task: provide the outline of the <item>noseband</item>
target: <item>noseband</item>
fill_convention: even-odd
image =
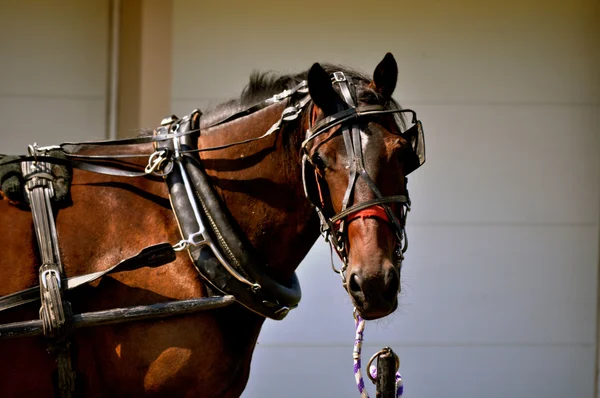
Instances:
[[[407,189],[405,195],[384,196],[366,170],[364,162],[363,147],[361,143],[361,128],[357,121],[365,116],[399,113],[411,113],[413,122],[421,132],[420,122],[416,118],[415,111],[404,109],[387,109],[381,105],[368,105],[358,106],[357,101],[356,88],[352,81],[342,72],[335,72],[332,76],[332,83],[338,85],[344,104],[336,113],[323,119],[307,130],[306,138],[302,144],[303,158],[302,162],[304,187],[306,196],[313,202],[320,219],[321,231],[325,238],[336,251],[342,261],[343,265],[341,269],[334,269],[342,278],[345,284],[345,272],[348,264],[347,227],[350,222],[357,218],[378,218],[391,226],[395,233],[399,268],[403,259],[403,254],[408,248],[405,227],[407,213],[410,209],[410,200]],[[327,217],[324,213],[324,208],[318,176],[313,177],[308,175],[309,164],[316,171],[317,167],[314,163],[309,145],[315,138],[327,132],[335,126],[339,126],[350,162],[349,167],[349,182],[343,199],[341,211],[332,217]],[[348,206],[356,185],[358,178],[362,178],[377,198]],[[320,198],[320,202],[313,199],[308,184],[308,178],[316,178],[316,185]],[[401,209],[399,218],[394,214],[389,205],[391,203],[401,203]]]

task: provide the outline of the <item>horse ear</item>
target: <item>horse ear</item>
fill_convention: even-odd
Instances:
[[[396,61],[392,54],[388,52],[383,59],[377,66],[374,72],[373,77],[372,87],[386,99],[390,99],[395,88],[397,81],[398,69]]]
[[[308,72],[308,86],[310,95],[314,103],[327,115],[331,115],[337,112],[337,106],[341,101],[341,99],[334,89],[329,75],[319,63],[315,63]]]

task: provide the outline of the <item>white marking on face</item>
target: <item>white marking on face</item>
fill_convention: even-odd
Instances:
[[[369,137],[362,129],[360,133],[361,135],[361,142],[362,150],[363,154],[365,154],[368,143]]]

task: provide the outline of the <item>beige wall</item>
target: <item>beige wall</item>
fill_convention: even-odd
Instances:
[[[117,136],[124,137],[138,134],[141,128],[153,128],[169,112],[170,104],[171,76],[172,9],[170,0],[92,0],[88,1],[68,0],[0,0],[0,14],[4,18],[0,28],[0,118],[3,122],[1,153],[25,153],[27,145],[36,142],[41,145],[53,144],[69,140],[76,141],[107,138],[109,129],[110,71],[112,12],[116,12],[118,21],[117,66],[116,126]]]
[[[172,4],[170,0],[120,0],[119,58],[118,116],[117,130],[120,137],[136,135],[141,128],[153,128],[160,124],[160,120],[169,113],[171,93],[171,56],[172,34]]]
[[[593,76],[598,69],[598,60],[588,57],[597,41],[595,1],[512,1],[491,5],[487,2],[426,0],[417,2],[390,1],[360,2],[326,3],[313,0],[304,1],[301,6],[282,6],[280,2],[260,0],[254,2],[176,1],[174,54],[176,66],[173,85],[174,104],[185,106],[185,99],[210,101],[235,95],[245,83],[249,71],[255,68],[291,71],[308,68],[312,62],[319,60],[350,64],[369,72],[385,51],[392,51],[399,58],[401,69],[399,99],[413,103],[474,103],[478,104],[535,103],[551,104],[566,103],[591,103],[600,96],[598,77]]]
[[[472,0],[450,1],[364,1],[283,3],[272,1],[235,2],[174,0],[174,19],[172,109],[180,115],[238,95],[253,69],[289,72],[307,69],[315,60],[342,63],[370,72],[386,51],[395,53],[401,74],[395,96],[404,106],[416,109],[426,128],[428,163],[409,180],[414,205],[408,221],[411,245],[403,273],[404,290],[399,313],[390,319],[367,326],[365,356],[388,344],[400,353],[408,397],[593,397],[595,379],[596,313],[600,208],[600,50],[599,4],[597,0],[484,2]],[[353,332],[350,303],[328,266],[329,250],[319,242],[299,270],[304,294],[303,303],[283,323],[268,322],[259,340],[246,397],[354,396],[355,392],[351,363]]]
[[[34,142],[45,145],[67,140],[79,140],[105,137],[108,52],[108,28],[109,0],[82,1],[74,0],[24,0],[20,1],[0,0],[0,13],[2,20],[0,27],[0,87],[1,153],[25,153],[27,145]]]

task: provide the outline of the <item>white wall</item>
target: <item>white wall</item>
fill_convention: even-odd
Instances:
[[[0,153],[25,154],[28,145],[36,142],[41,145],[55,144],[63,141],[105,138],[105,133],[109,24],[109,0],[80,1],[76,0],[0,0],[0,13],[2,20],[0,27],[0,118],[2,126],[0,130]]]
[[[596,311],[600,199],[600,101],[599,4],[595,0],[482,2],[473,0],[457,1],[322,2],[310,0],[295,4],[261,0],[249,3],[174,1],[173,112],[182,114],[238,95],[253,69],[289,72],[307,69],[315,61],[344,63],[370,73],[386,51],[392,51],[399,61],[400,77],[395,96],[403,106],[416,109],[425,126],[428,162],[409,179],[414,208],[407,223],[411,245],[404,268],[400,309],[393,317],[367,325],[365,356],[388,344],[401,355],[407,397],[545,397],[593,397],[595,369]],[[356,397],[352,371],[353,324],[350,301],[329,266],[329,250],[320,241],[299,269],[304,294],[303,303],[282,322],[268,321],[261,335],[245,397]]]

